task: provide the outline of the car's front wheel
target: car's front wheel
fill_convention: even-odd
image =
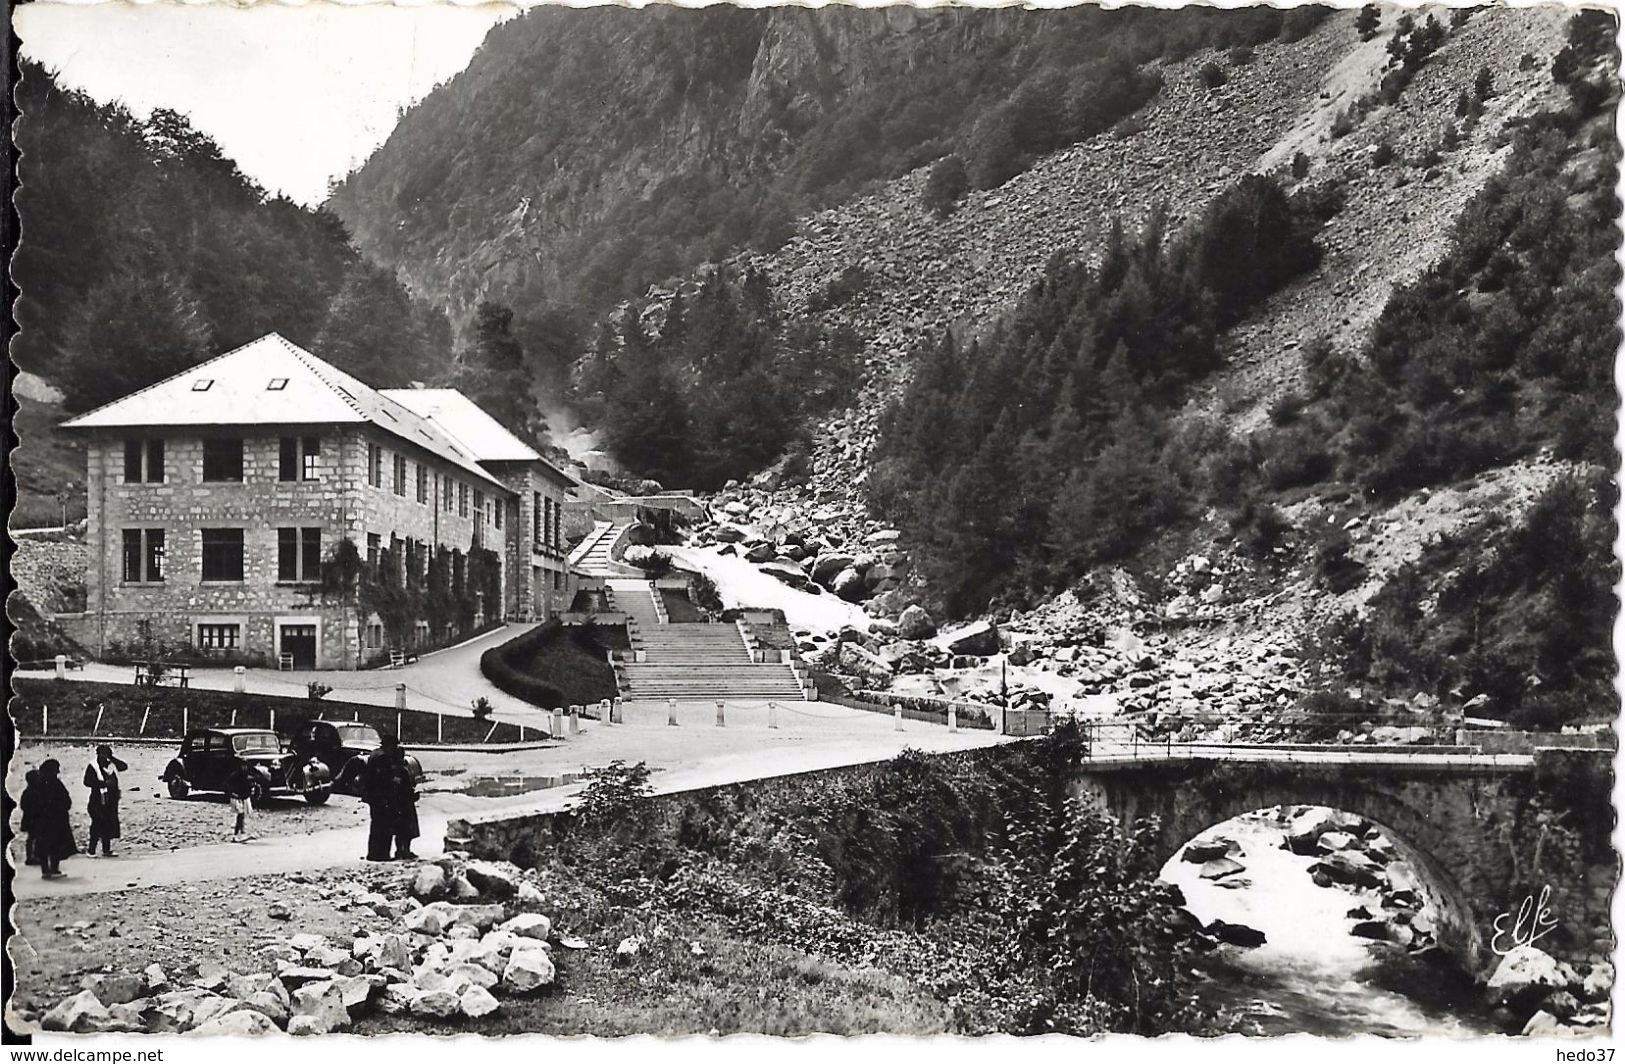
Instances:
[[[190,792],[190,784],[185,780],[177,777],[167,780],[167,788],[169,796],[173,799],[179,800],[187,798]]]
[[[262,779],[255,778],[250,785],[248,798],[252,806],[256,808],[263,808],[269,803],[269,789]]]
[[[308,804],[318,806],[326,803],[332,793],[330,788],[324,787],[305,792],[304,797]]]

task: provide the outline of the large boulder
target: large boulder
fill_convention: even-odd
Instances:
[[[1340,811],[1316,807],[1310,807],[1293,817],[1286,830],[1286,846],[1291,852],[1303,856],[1314,856],[1318,851],[1318,844],[1322,835],[1332,831],[1345,831],[1358,837],[1363,834],[1363,822],[1357,817]]]
[[[1532,1007],[1549,994],[1567,989],[1569,985],[1578,981],[1573,970],[1533,945],[1522,945],[1514,948],[1502,957],[1486,984],[1485,993],[1491,1005],[1511,1007],[1515,1010]]]
[[[508,898],[516,894],[521,877],[517,869],[485,861],[470,861],[463,870],[465,878],[485,897],[494,898]]]
[[[349,1024],[349,1016],[341,989],[333,980],[307,984],[293,991],[290,1026],[295,1018],[304,1017],[320,1028],[319,1033],[327,1033],[341,1028]]]
[[[832,591],[844,601],[855,603],[863,601],[868,595],[868,588],[861,573],[855,568],[847,568],[838,574],[830,586]]]
[[[840,643],[838,659],[838,667],[841,671],[857,676],[865,683],[883,688],[891,682],[892,667],[882,658],[855,642]]]
[[[411,880],[411,897],[418,898],[419,902],[436,902],[445,896],[445,888],[447,884],[445,869],[437,864],[425,864]]]
[[[289,1003],[268,990],[254,992],[243,999],[245,1007],[263,1014],[278,1025],[285,1024],[289,1017]]]
[[[142,975],[126,972],[95,974],[86,977],[81,984],[83,989],[90,990],[104,1006],[129,1003],[145,996],[148,990],[147,979]]]
[[[93,991],[86,989],[60,1003],[43,1016],[42,1025],[45,1030],[78,1033],[89,1033],[104,1029],[113,1021],[107,1009]]]
[[[1205,929],[1207,933],[1221,942],[1245,948],[1251,948],[1262,945],[1267,941],[1263,932],[1245,925],[1230,923],[1216,918]]]
[[[1609,998],[1614,979],[1614,969],[1611,963],[1605,961],[1595,963],[1584,979],[1582,985],[1582,995],[1585,1001],[1601,1001]]]
[[[750,547],[744,555],[746,561],[756,564],[766,563],[774,560],[777,555],[777,551],[774,544],[763,542]]]
[[[760,571],[793,588],[800,589],[807,587],[809,581],[806,573],[798,566],[792,563],[782,562],[770,562],[760,566]]]
[[[376,969],[391,968],[402,970],[410,969],[413,957],[411,948],[406,939],[399,935],[392,934],[384,936],[371,957]]]
[[[1198,840],[1187,844],[1182,853],[1182,858],[1186,863],[1203,864],[1226,857],[1240,848],[1232,841],[1221,837],[1208,840]]]
[[[1000,649],[999,631],[996,625],[988,621],[978,621],[946,634],[939,641],[951,654],[982,657],[990,656],[998,653]]]
[[[551,922],[546,916],[532,913],[524,913],[515,916],[500,925],[500,930],[519,937],[545,941],[551,933]]]
[[[1202,864],[1199,871],[1201,878],[1212,880],[1217,880],[1244,871],[1244,867],[1241,863],[1226,856],[1222,856]]]
[[[238,1009],[207,1021],[188,1032],[188,1036],[255,1036],[271,1033],[278,1030],[271,1018],[262,1012],[251,1009]]]
[[[551,985],[555,977],[555,969],[551,959],[543,949],[516,950],[510,957],[501,982],[503,988],[512,992],[521,993],[532,992]]]
[[[453,922],[451,912],[454,907],[444,902],[436,902],[409,913],[403,920],[403,925],[407,931],[433,936],[440,936]]]
[[[1379,887],[1383,881],[1382,866],[1360,851],[1340,851],[1324,855],[1316,864],[1311,866],[1311,875],[1316,871],[1324,872],[1335,882],[1367,888]]]
[[[928,612],[916,604],[904,609],[897,623],[898,634],[902,638],[910,640],[928,639],[937,633],[937,625]]]
[[[459,994],[448,989],[429,989],[420,991],[411,997],[409,1007],[412,1014],[439,1019],[448,1019],[459,1015],[461,1011],[461,999]]]
[[[853,566],[855,559],[851,554],[840,552],[829,552],[818,555],[812,566],[811,575],[813,580],[827,588],[837,576],[845,570]]]
[[[459,999],[460,1012],[472,1019],[478,1019],[495,1012],[500,1008],[500,1003],[486,988],[475,986],[464,992]]]

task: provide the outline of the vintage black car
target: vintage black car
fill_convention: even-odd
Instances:
[[[326,802],[332,791],[330,769],[318,758],[286,750],[275,732],[263,728],[202,728],[188,732],[177,755],[166,767],[159,779],[166,783],[171,798],[184,798],[193,791],[221,791],[238,764],[248,765],[256,781],[250,799],[257,807],[276,795],[298,795],[314,806]]]
[[[332,773],[332,789],[342,794],[362,796],[362,774],[368,759],[382,747],[380,732],[365,723],[338,721],[310,721],[293,729],[291,741],[292,750],[297,756],[319,759]],[[415,780],[421,783],[425,772],[416,758],[407,753],[406,760]]]

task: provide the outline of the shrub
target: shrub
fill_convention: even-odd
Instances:
[[[1269,409],[1270,422],[1280,428],[1296,422],[1306,406],[1306,398],[1296,391],[1288,391],[1278,397]]]
[[[1366,567],[1351,556],[1352,541],[1346,531],[1338,530],[1321,541],[1316,549],[1316,572],[1320,583],[1334,594],[1341,594],[1358,586],[1364,581]]]
[[[1391,142],[1385,139],[1379,143],[1371,154],[1371,164],[1375,167],[1384,167],[1393,161],[1396,155],[1395,149]]]
[[[946,217],[952,213],[958,202],[969,188],[969,177],[963,158],[956,153],[952,153],[935,162],[922,189],[922,205],[939,218]]]
[[[689,596],[696,606],[709,613],[720,613],[724,607],[720,594],[714,581],[704,573],[693,573],[689,580]]]
[[[320,701],[334,689],[330,686],[317,681],[312,681],[307,684],[307,696],[310,701]]]
[[[1380,12],[1377,6],[1373,4],[1366,4],[1361,9],[1355,21],[1355,28],[1362,41],[1369,41],[1375,37],[1380,23]]]
[[[1291,175],[1296,180],[1302,180],[1307,177],[1310,171],[1311,162],[1308,156],[1300,150],[1294,155],[1291,165]]]
[[[1277,548],[1281,547],[1293,527],[1283,514],[1272,504],[1261,504],[1254,500],[1249,500],[1231,522],[1239,543],[1246,552],[1257,559],[1266,560],[1273,556]]]
[[[484,720],[488,719],[493,710],[493,706],[488,698],[484,696],[480,696],[471,702],[471,709],[473,714],[476,719]]]
[[[807,308],[810,313],[819,313],[846,304],[867,290],[870,280],[867,270],[861,264],[853,263],[846,266],[840,274],[808,296]]]
[[[1338,113],[1334,118],[1329,131],[1333,140],[1338,139],[1350,133],[1357,127],[1359,119],[1357,110],[1351,105]]]
[[[1494,95],[1493,88],[1493,75],[1488,66],[1482,66],[1475,75],[1473,92],[1476,99],[1483,101],[1489,99]]]
[[[1228,79],[1224,71],[1217,63],[1210,61],[1203,64],[1198,72],[1198,79],[1207,89],[1212,90],[1224,85]]]

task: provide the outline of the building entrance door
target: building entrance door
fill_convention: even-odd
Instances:
[[[294,669],[314,669],[316,665],[316,625],[283,625],[280,629],[280,653],[291,656]]]

